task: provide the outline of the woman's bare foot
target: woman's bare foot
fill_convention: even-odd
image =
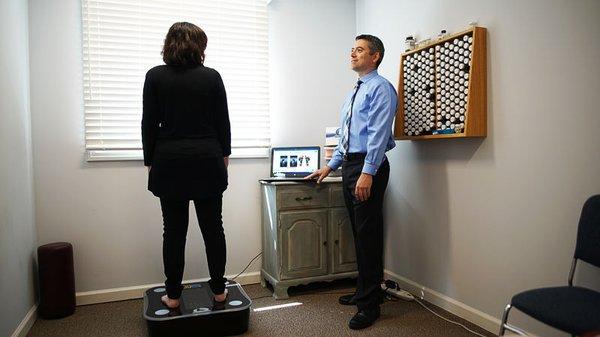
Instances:
[[[224,302],[226,299],[228,292],[226,288],[223,293],[218,295],[216,295],[214,296],[214,300],[217,302]]]
[[[166,295],[165,295],[161,297],[161,299],[162,303],[166,305],[168,308],[173,309],[179,307],[180,303],[179,299],[172,299],[170,298]]]

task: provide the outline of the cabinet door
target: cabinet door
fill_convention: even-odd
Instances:
[[[332,267],[332,273],[348,272],[357,270],[356,257],[352,228],[347,210],[346,208],[335,208],[330,211],[331,241],[333,241],[332,250],[332,257],[331,261]]]
[[[280,231],[279,231],[281,247],[281,275],[280,279],[300,278],[323,275],[327,274],[327,224],[328,210],[306,210],[304,211],[292,211],[280,213]]]
[[[333,207],[345,207],[345,206],[342,183],[338,184],[332,184],[330,190],[330,206]]]

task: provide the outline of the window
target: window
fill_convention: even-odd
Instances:
[[[142,110],[142,92],[145,74],[152,67],[163,63],[161,53],[165,36],[169,28],[174,22],[185,21],[197,24],[207,33],[208,38],[205,65],[220,72],[227,91],[232,134],[232,157],[267,157],[270,143],[268,72],[268,31],[267,0],[82,0],[83,40],[83,72],[85,127],[85,141],[88,160],[136,160],[142,158],[140,125]]]

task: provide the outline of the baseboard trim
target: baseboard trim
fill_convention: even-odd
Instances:
[[[386,277],[398,282],[401,288],[408,291],[418,298],[423,297],[424,300],[437,306],[476,325],[492,333],[497,334],[500,328],[501,321],[497,318],[469,306],[445,295],[392,272],[386,269],[384,272]],[[533,337],[537,336],[526,331],[529,336]]]
[[[38,305],[34,304],[12,334],[11,337],[26,337],[26,336],[34,324],[37,318],[37,311]]]
[[[127,287],[113,288],[109,289],[81,292],[76,293],[76,303],[78,306],[118,301],[142,298],[145,291],[150,288],[163,285],[163,283],[157,283],[155,284],[149,284]],[[235,280],[242,285],[260,283],[260,272],[243,273]],[[184,280],[183,283],[207,281],[210,278],[198,279]],[[232,278],[236,275],[230,275],[225,278]]]

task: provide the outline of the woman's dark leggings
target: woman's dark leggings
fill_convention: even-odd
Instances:
[[[166,290],[169,298],[176,299],[180,297],[183,289],[181,282],[183,277],[186,239],[189,217],[189,200],[177,200],[160,198],[163,217],[163,258]],[[223,276],[225,271],[226,257],[226,244],[222,221],[222,194],[215,197],[197,199],[193,199],[199,224],[205,244],[210,276],[209,286],[214,294],[220,294],[224,292],[226,280]]]

